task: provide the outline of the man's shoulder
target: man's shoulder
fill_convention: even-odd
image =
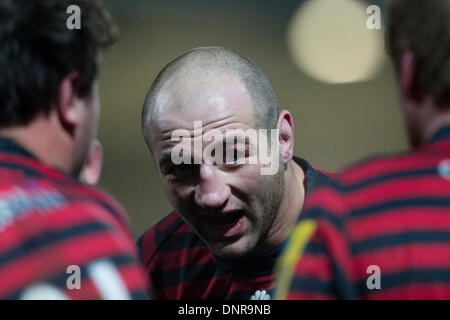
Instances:
[[[314,191],[309,194],[305,206],[305,212],[304,217],[312,215],[333,218],[336,222],[336,219],[346,219],[350,217],[355,206],[361,207],[367,207],[371,205],[371,202],[366,201],[370,194],[377,193],[381,190],[385,191],[385,187],[389,184],[394,183],[400,183],[405,179],[409,179],[416,176],[417,170],[421,170],[425,168],[432,168],[434,160],[429,157],[425,157],[412,153],[400,153],[389,155],[376,155],[360,161],[345,168],[338,173],[333,175],[331,179],[317,185]],[[373,186],[377,186],[376,190]]]
[[[354,164],[347,166],[338,174],[336,178],[342,189],[347,193],[362,189],[375,183],[386,181],[403,176],[407,177],[409,174],[414,175],[417,170],[421,170],[428,167],[434,167],[436,160],[424,153],[408,152],[401,153],[384,155],[375,155],[362,160]]]
[[[78,265],[83,271],[95,262],[102,261],[116,268],[130,284],[129,289],[134,292],[134,288],[141,292],[145,282],[138,283],[145,279],[137,262],[137,253],[129,230],[124,223],[120,206],[107,195],[100,191],[68,182],[60,183],[47,179],[27,179],[23,180],[19,179],[6,189],[5,181],[0,181],[0,244],[1,248],[0,259],[0,268],[5,275],[1,282],[0,297],[17,298],[24,288],[36,281],[36,279],[59,287],[68,265]],[[25,277],[21,274],[20,281],[14,282],[17,271],[31,264],[35,266]],[[99,297],[92,286],[94,292],[87,289],[79,292],[85,297]],[[114,215],[112,211],[116,211],[120,218]]]
[[[74,203],[87,200],[92,207],[100,207],[102,208],[111,214],[127,227],[129,229],[131,226],[131,222],[129,217],[127,213],[120,203],[111,195],[107,192],[101,189],[93,187],[87,186],[78,182],[74,182],[70,188],[73,190],[68,196],[69,200]]]
[[[206,244],[202,240],[189,225],[186,224],[179,214],[175,211],[173,211],[148,229],[138,240],[137,244],[141,253],[141,257],[146,267],[158,254],[180,252],[184,250],[188,250],[194,248],[207,248]]]
[[[8,207],[11,212],[10,217],[12,218],[25,217],[29,215],[36,215],[36,212],[44,212],[49,213],[41,216],[50,218],[68,213],[87,212],[98,214],[99,218],[105,215],[113,217],[128,228],[129,224],[128,217],[125,211],[119,203],[112,197],[103,191],[93,187],[87,186],[76,180],[66,176],[61,175],[56,177],[43,175],[43,176],[34,175],[30,176],[15,172],[1,168],[5,172],[0,179],[0,199],[4,205]]]
[[[415,169],[415,164],[418,164],[417,157],[409,153],[398,153],[400,154],[384,155],[375,155],[346,166],[340,171],[336,173],[332,173],[321,169],[314,168],[311,172],[314,177],[314,189],[318,188],[322,190],[335,190],[340,192],[342,197],[347,192],[362,186],[367,180],[376,178],[382,176],[396,173],[402,169]]]
[[[82,211],[88,212],[95,216],[100,221],[106,223],[110,220],[112,224],[118,224],[127,233],[131,236],[131,222],[129,217],[125,210],[116,199],[105,191],[99,188],[86,185],[75,179],[48,179],[44,178],[39,180],[42,185],[46,185],[57,193],[61,195],[65,202],[65,211],[73,212],[74,213]]]
[[[3,153],[0,152],[0,187],[3,195],[14,194],[18,194],[29,200],[28,203],[30,207],[36,206],[45,208],[45,206],[53,203],[52,198],[58,199],[58,203],[64,203],[64,211],[69,210],[74,207],[82,207],[83,210],[106,212],[114,216],[129,227],[130,223],[128,216],[122,206],[111,196],[102,190],[94,187],[88,186],[59,170],[48,166],[34,158],[23,154],[26,151],[22,151],[17,147],[13,147],[22,153],[17,154]]]

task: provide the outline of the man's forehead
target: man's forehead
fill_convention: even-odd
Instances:
[[[155,107],[152,117],[152,124],[155,134],[160,134],[172,130],[181,129],[194,130],[194,121],[201,121],[204,123],[210,123],[219,122],[227,118],[232,118],[241,119],[249,124],[249,120],[253,120],[253,109],[251,99],[244,85],[239,81],[234,78],[227,77],[220,79],[213,80],[207,79],[200,79],[188,81],[185,85],[178,85],[162,88],[156,100]]]

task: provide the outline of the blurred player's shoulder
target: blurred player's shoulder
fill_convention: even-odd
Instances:
[[[336,226],[340,226],[347,221],[364,216],[369,212],[376,211],[381,206],[394,206],[398,204],[390,199],[396,195],[405,199],[413,199],[418,197],[415,193],[418,187],[411,189],[411,185],[421,186],[422,189],[431,188],[438,188],[444,192],[448,187],[446,180],[439,177],[439,166],[448,159],[445,143],[450,143],[444,141],[436,144],[422,146],[409,153],[401,152],[388,155],[376,155],[348,166],[325,184],[319,185],[308,197],[301,218],[305,219],[312,218],[316,219],[320,217],[333,222]],[[431,184],[428,188],[426,183]]]
[[[424,146],[415,149],[412,153],[401,152],[388,155],[380,155],[371,157],[347,167],[336,177],[343,190],[347,193],[385,181],[393,179],[415,175],[417,170],[426,169],[431,169],[436,167],[440,160],[447,157],[448,153],[435,150],[434,146]]]
[[[67,175],[61,171],[42,163],[20,146],[11,140],[7,139],[0,139],[0,198],[5,198],[9,199],[8,195],[12,195],[16,192],[24,197],[28,199],[27,205],[22,208],[37,206],[44,208],[48,205],[52,205],[52,198],[56,198],[61,206],[63,203],[66,210],[70,206],[96,206],[101,207],[108,211],[118,218],[123,223],[128,223],[126,213],[122,207],[110,196],[94,187],[90,187]]]
[[[38,284],[43,282],[60,293],[66,298],[95,299],[113,296],[118,299],[137,298],[145,298],[145,279],[137,260],[137,253],[129,229],[125,211],[114,199],[103,192],[87,186],[60,171],[40,162],[21,147],[10,140],[0,139],[0,271],[4,276],[0,278],[0,298],[9,299],[20,299]],[[110,270],[109,281],[118,283],[118,290],[104,294],[92,281],[98,281],[93,270],[97,268]],[[81,280],[84,284],[82,290],[65,290],[68,266],[80,267]]]
[[[114,218],[117,223],[131,236],[130,229],[131,231],[131,221],[124,208],[120,205],[116,199],[105,191],[99,188],[85,185],[74,179],[71,184],[67,186],[69,190],[64,190],[67,197],[72,204],[73,205],[81,206],[85,205],[92,208],[94,211],[105,212],[109,215]],[[60,189],[63,186],[59,185]]]

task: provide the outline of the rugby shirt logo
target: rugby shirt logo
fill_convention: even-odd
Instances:
[[[450,159],[447,159],[440,162],[437,169],[439,175],[446,180],[450,181]]]
[[[267,293],[266,290],[258,290],[251,296],[250,300],[271,300],[270,294]]]

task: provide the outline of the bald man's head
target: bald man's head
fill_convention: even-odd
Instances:
[[[179,96],[188,93],[190,97],[195,94],[197,99],[207,99],[208,92],[204,91],[194,92],[191,89],[194,83],[217,83],[223,80],[235,79],[243,84],[252,101],[255,123],[257,128],[276,129],[279,112],[278,102],[270,82],[258,66],[252,60],[233,50],[221,47],[202,47],[193,49],[179,56],[167,64],[159,73],[148,91],[144,104],[142,114],[142,131],[147,144],[151,147],[149,139],[151,133],[150,122],[156,110],[164,106],[164,102],[169,95],[175,93]],[[196,108],[194,103],[191,108]]]

